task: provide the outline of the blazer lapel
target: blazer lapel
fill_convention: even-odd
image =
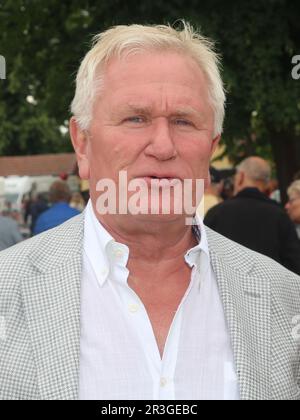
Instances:
[[[24,279],[22,287],[26,316],[33,345],[33,352],[37,367],[37,379],[42,399],[78,399],[80,343],[80,291],[82,264],[83,216],[70,224],[62,231],[64,240],[59,243],[59,237],[54,235],[49,237],[31,257],[32,262],[38,270],[37,274],[31,278]]]
[[[210,250],[212,266],[216,276],[232,343],[240,389],[240,395],[242,400],[262,400],[271,399],[271,335],[270,330],[271,326],[270,311],[270,287],[268,279],[260,279],[252,276],[246,271],[240,271],[218,256],[214,249]]]

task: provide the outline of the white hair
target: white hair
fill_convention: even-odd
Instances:
[[[77,74],[75,95],[71,105],[71,111],[82,130],[87,130],[91,124],[94,103],[96,96],[101,94],[101,88],[103,88],[103,76],[106,64],[114,57],[119,58],[125,54],[133,54],[148,51],[173,51],[188,55],[196,61],[207,79],[209,96],[214,113],[214,135],[221,134],[222,130],[225,111],[225,92],[219,69],[220,60],[218,55],[214,50],[214,43],[197,32],[187,23],[182,22],[183,30],[177,30],[169,26],[163,25],[148,26],[140,25],[122,25],[113,27],[95,36],[93,41],[93,45],[82,61]]]
[[[270,182],[272,173],[271,167],[269,163],[263,159],[259,157],[252,156],[245,159],[237,166],[237,170],[246,174],[249,179],[256,182],[257,181],[263,182],[266,184]]]
[[[288,196],[291,197],[291,195],[295,194],[296,195],[300,197],[300,180],[297,180],[293,182],[288,189]]]

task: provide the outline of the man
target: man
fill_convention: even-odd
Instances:
[[[49,209],[44,211],[38,217],[36,221],[32,232],[36,235],[53,228],[58,226],[73,217],[81,213],[76,209],[70,206],[69,202],[71,198],[71,193],[69,188],[66,182],[62,181],[55,181],[50,188],[49,195],[49,199],[52,205]]]
[[[196,179],[209,184],[209,162],[220,138],[224,113],[224,91],[212,45],[186,25],[180,32],[166,26],[148,26],[132,25],[115,27],[96,37],[94,46],[85,57],[78,72],[76,92],[72,105],[71,136],[78,160],[80,176],[89,180],[91,199],[84,214],[51,231],[30,240],[0,258],[1,285],[0,302],[1,314],[6,326],[6,340],[2,340],[0,351],[0,397],[5,398],[80,399],[273,399],[278,398],[299,399],[299,344],[295,320],[300,311],[300,278],[271,260],[244,248],[205,228],[201,220],[195,227],[187,222],[189,211],[175,212],[175,191],[169,201],[170,212],[160,199],[157,212],[153,210],[156,197],[162,199],[168,180],[179,187],[187,180],[193,180],[192,200],[196,195]],[[135,200],[134,189],[121,186],[120,173],[125,171],[129,183],[140,186],[144,205],[150,193],[145,187],[162,182],[141,212],[128,211]],[[113,197],[119,206],[119,212],[105,211],[103,180],[122,194]],[[124,189],[128,192],[128,201],[123,197]]]
[[[8,217],[4,217],[0,215],[0,251],[2,251],[9,247],[13,246],[14,245],[23,240],[22,236],[15,221]]]
[[[235,197],[217,206],[209,211],[205,219],[205,224],[217,232],[236,242],[246,247],[263,254],[275,260],[290,270],[300,275],[300,246],[294,226],[284,210],[275,202],[267,197],[266,192],[268,188],[271,175],[271,169],[269,163],[258,157],[249,157],[242,162],[238,167],[235,179]]]

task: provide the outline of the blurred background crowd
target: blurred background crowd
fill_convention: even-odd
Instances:
[[[272,177],[271,165],[265,160],[256,156],[245,158],[233,171],[230,177],[227,171],[223,172],[211,167],[211,185],[205,194],[204,200],[205,216],[204,221],[206,225],[221,234],[246,247],[270,257],[294,272],[300,275],[300,172],[296,173],[293,181],[287,190],[288,199],[285,206],[281,198],[281,194],[278,188],[278,181]]]
[[[0,251],[23,240],[59,225],[83,211],[87,203],[89,196],[88,189],[82,190],[81,187],[84,183],[80,182],[79,178],[73,176],[69,177],[65,173],[58,176],[53,176],[43,177],[39,183],[39,177],[35,177],[35,182],[29,176],[15,176],[2,178],[2,194],[0,193]]]

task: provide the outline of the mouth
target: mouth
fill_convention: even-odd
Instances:
[[[149,179],[154,180],[167,180],[171,181],[172,180],[179,180],[181,179],[177,176],[173,174],[145,174],[147,175],[138,176],[137,178]]]
[[[181,183],[181,180],[177,177],[165,176],[149,175],[145,175],[147,176],[142,176],[137,178],[141,180],[146,184],[148,189],[152,191],[156,191],[157,192],[162,190],[160,189],[163,189],[168,188],[166,189],[174,188]]]
[[[155,175],[145,175],[137,178],[143,179],[147,184],[149,184],[159,182],[161,185],[165,183],[167,185],[171,183],[173,183],[171,184],[177,183],[182,181],[177,177],[168,175],[167,176],[163,175],[159,176]]]
[[[143,178],[149,178],[155,180],[160,180],[164,179],[169,180],[174,179],[173,177],[167,176],[147,176]]]

